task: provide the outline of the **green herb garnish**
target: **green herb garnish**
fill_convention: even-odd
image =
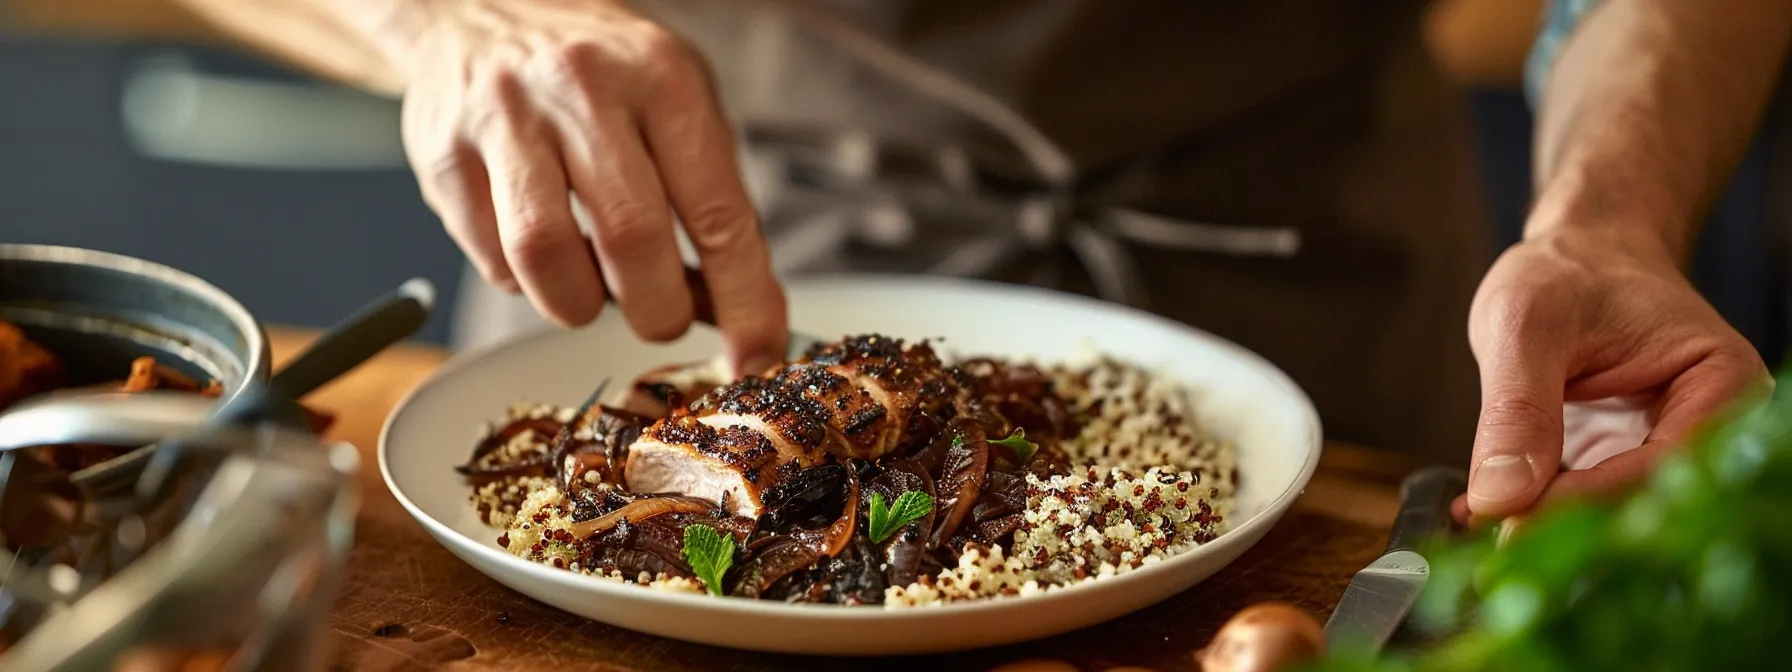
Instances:
[[[1037,450],[1036,444],[1026,440],[1024,429],[1017,427],[1009,437],[989,442],[992,444],[1007,447],[1014,455],[1018,464],[1024,465],[1030,460]]]
[[[715,529],[706,525],[692,524],[684,528],[683,555],[698,577],[703,580],[711,594],[718,596],[722,595],[722,578],[732,564],[736,543],[732,537],[718,533]]]
[[[933,509],[934,502],[931,496],[919,491],[907,491],[898,496],[893,505],[887,506],[881,493],[873,493],[869,515],[870,530],[869,535],[872,543],[880,543],[907,525],[929,514]]]

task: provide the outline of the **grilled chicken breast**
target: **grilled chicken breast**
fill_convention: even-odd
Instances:
[[[830,458],[874,459],[902,446],[910,421],[945,404],[956,386],[927,343],[908,344],[883,336],[861,336],[816,348],[801,360],[716,388],[683,409],[676,409],[641,435],[630,451],[625,473],[629,490],[641,493],[676,493],[721,501],[726,495],[728,508],[738,515],[757,517],[762,511],[762,495],[786,463],[809,468]]]
[[[803,361],[786,368],[801,383],[825,382],[816,386],[804,386],[804,390],[823,390],[817,397],[835,411],[835,424],[844,436],[847,444],[830,452],[843,457],[874,459],[899,446],[911,419],[918,413],[935,411],[947,401],[951,380],[936,354],[925,342],[909,344],[896,339],[874,335],[856,337],[813,349]],[[817,373],[817,368],[830,375]]]
[[[715,427],[689,414],[678,413],[657,422],[632,444],[625,469],[625,477],[630,491],[643,494],[687,494],[720,502],[737,515],[757,518],[763,511],[762,494],[776,477],[777,468],[785,462],[770,441],[760,431],[741,425]]]

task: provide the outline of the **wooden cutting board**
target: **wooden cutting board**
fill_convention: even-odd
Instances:
[[[307,399],[338,417],[330,437],[355,443],[365,460],[361,476],[363,501],[345,587],[328,623],[337,669],[379,671],[448,670],[929,670],[982,670],[1011,661],[1044,657],[1066,660],[1092,671],[1121,666],[1146,666],[1163,670],[1198,670],[1191,657],[1235,611],[1255,602],[1281,599],[1327,617],[1354,572],[1380,554],[1397,507],[1397,482],[1411,465],[1395,454],[1340,444],[1328,444],[1317,475],[1288,515],[1261,542],[1225,570],[1178,596],[1107,624],[1033,643],[949,655],[874,659],[835,659],[759,654],[684,643],[595,623],[537,603],[495,582],[450,554],[409,517],[386,488],[373,461],[380,427],[397,401],[445,360],[444,351],[409,345],[391,350]],[[315,335],[301,330],[272,329],[276,366]]]

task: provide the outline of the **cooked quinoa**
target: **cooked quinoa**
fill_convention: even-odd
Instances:
[[[482,522],[493,527],[506,528],[526,498],[545,489],[557,493],[557,487],[551,477],[530,475],[491,481],[475,487],[469,497]],[[532,430],[524,430],[496,448],[492,454],[474,462],[513,462],[524,456],[533,454],[547,457],[555,436]],[[562,424],[571,421],[577,409],[524,401],[513,404],[506,412],[504,424],[523,419],[551,419]],[[497,425],[487,423],[480,428],[476,439],[483,442],[496,431]]]
[[[1065,443],[1074,471],[1045,480],[1027,475],[1027,511],[1008,549],[969,543],[955,565],[907,586],[891,586],[885,592],[885,608],[925,607],[972,599],[1042,593],[1133,571],[1214,539],[1225,531],[1236,486],[1235,451],[1230,443],[1212,438],[1198,426],[1186,390],[1139,367],[1093,354],[1065,364],[1042,366],[1083,424],[1078,437]],[[475,490],[471,499],[487,524],[503,529],[498,544],[519,557],[575,572],[667,590],[703,593],[702,580],[664,575],[626,575],[578,566],[569,510],[552,478],[532,476],[489,484]],[[509,451],[546,451],[551,438],[524,431],[499,449]],[[513,406],[507,417],[570,417],[572,410],[526,403]]]
[[[1074,464],[1119,467],[1137,472],[1152,468],[1195,472],[1202,484],[1218,490],[1217,498],[1231,499],[1236,486],[1236,462],[1232,445],[1209,436],[1194,420],[1195,416],[1187,391],[1172,381],[1152,376],[1147,370],[1087,350],[1069,364],[1040,367],[1052,375],[1057,392],[1083,417],[1084,427],[1076,439],[1065,444]]]

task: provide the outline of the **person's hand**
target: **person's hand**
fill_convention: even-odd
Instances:
[[[482,276],[493,285],[524,294],[545,316],[566,327],[596,320],[607,294],[614,296],[635,334],[658,342],[680,337],[693,319],[693,295],[685,281],[672,218],[675,212],[699,255],[731,360],[739,370],[758,370],[781,357],[787,334],[785,297],[772,271],[768,249],[737,167],[735,146],[701,58],[682,41],[615,0],[465,0],[442,4],[406,52],[403,141],[425,199]],[[592,218],[591,232],[583,231],[575,219],[569,192]]]
[[[1501,519],[1563,497],[1610,495],[1640,480],[1664,451],[1673,450],[1699,423],[1753,384],[1772,384],[1759,354],[1697,293],[1664,249],[1600,234],[1557,231],[1533,237],[1505,252],[1485,277],[1471,308],[1468,336],[1481,372],[1482,408],[1471,460],[1468,492],[1455,502],[1454,513],[1464,523]]]

